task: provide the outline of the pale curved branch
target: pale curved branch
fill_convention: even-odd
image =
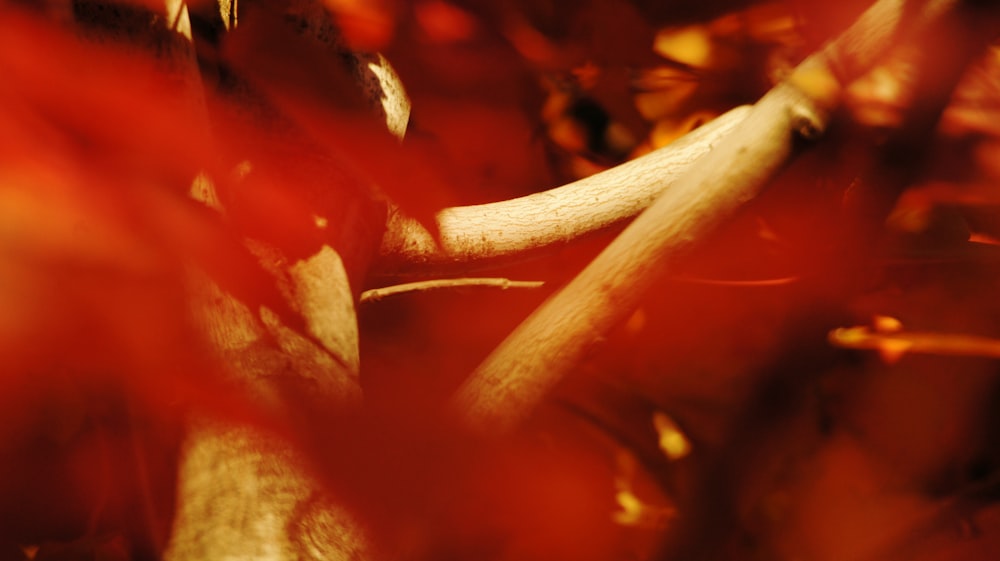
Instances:
[[[573,370],[588,350],[634,310],[640,298],[663,272],[745,203],[754,198],[793,154],[797,137],[815,138],[823,133],[831,113],[840,101],[842,86],[863,74],[904,32],[912,33],[944,13],[951,2],[933,1],[918,4],[923,11],[913,14],[914,4],[899,0],[879,0],[849,30],[819,53],[807,58],[788,78],[765,95],[733,132],[696,163],[613,241],[581,273],[534,312],[474,372],[457,393],[454,404],[458,413],[471,428],[486,432],[501,432],[515,427],[565,374]]]
[[[397,214],[391,219],[381,247],[376,273],[395,275],[429,274],[476,269],[521,258],[525,255],[570,242],[585,235],[623,222],[636,216],[742,121],[750,111],[749,105],[732,110],[667,146],[629,162],[561,187],[506,201],[480,205],[448,208],[438,212],[439,243],[416,220]]]

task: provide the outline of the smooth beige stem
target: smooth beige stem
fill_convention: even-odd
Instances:
[[[376,271],[392,275],[427,275],[484,268],[567,243],[588,234],[623,222],[634,217],[689,170],[693,164],[743,121],[750,110],[748,105],[732,110],[665,147],[631,161],[573,183],[532,195],[494,203],[444,209],[436,217],[440,243],[416,221],[400,214],[393,218],[383,239]]]

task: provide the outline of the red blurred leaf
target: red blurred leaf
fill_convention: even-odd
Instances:
[[[226,410],[234,407],[217,387],[216,365],[204,355],[205,346],[191,324],[187,287],[191,264],[202,268],[251,307],[268,306],[294,328],[302,323],[276,288],[274,277],[265,272],[219,215],[186,198],[195,171],[212,168],[217,153],[198,110],[177,70],[166,72],[162,63],[131,51],[80,40],[68,31],[4,5],[0,23],[0,120],[6,133],[0,137],[0,195],[3,223],[0,227],[0,294],[6,311],[0,326],[0,350],[9,369],[1,382],[11,389],[27,383],[48,384],[46,376],[33,377],[50,361],[74,365],[84,376],[121,377],[132,391],[162,405],[178,399],[210,400]]]
[[[291,27],[280,14],[268,9],[258,9],[247,15],[240,27],[228,37],[223,50],[227,60],[283,114],[289,117],[308,137],[304,152],[322,148],[322,157],[334,168],[341,171],[340,181],[313,185],[290,185],[283,187],[294,190],[377,190],[383,192],[408,213],[430,225],[433,214],[446,205],[447,171],[431,166],[419,149],[411,149],[390,134],[358,86],[355,72],[372,72],[365,66],[352,69],[348,54],[333,45],[308,38]]]
[[[376,51],[382,49],[392,40],[400,9],[399,0],[324,0],[325,4],[332,12],[349,45],[355,49],[365,51]]]

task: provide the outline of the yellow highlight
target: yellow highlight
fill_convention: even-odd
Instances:
[[[614,483],[616,491],[614,498],[619,508],[612,512],[612,520],[619,525],[625,526],[661,529],[676,513],[672,506],[646,503],[632,488],[632,482],[636,477],[636,473],[639,468],[635,457],[629,452],[623,449],[617,449],[615,456],[618,472],[614,477]]]
[[[689,26],[684,28],[664,29],[657,34],[654,41],[654,51],[664,57],[693,67],[702,68],[710,66],[713,52],[712,41],[708,29],[703,26]]]
[[[877,315],[873,317],[873,325],[877,333],[893,333],[901,331],[903,327],[902,323],[898,319],[888,316]]]
[[[642,520],[643,516],[643,504],[629,489],[616,492],[615,499],[621,509],[613,513],[613,521],[621,525],[630,526],[638,525]]]
[[[895,364],[911,349],[912,343],[906,340],[890,339],[886,339],[878,348],[878,353],[883,362],[889,365]]]
[[[856,348],[869,339],[869,330],[865,327],[851,327],[849,328],[837,328],[831,331],[829,335],[830,341],[837,345],[849,348]]]
[[[838,104],[842,89],[841,84],[825,64],[807,64],[807,65],[796,70],[789,76],[788,81],[816,103],[828,107],[832,107]]]
[[[653,424],[659,436],[659,447],[670,460],[677,460],[686,456],[691,452],[691,445],[689,441],[674,421],[665,413],[658,411],[653,414]]]
[[[203,203],[207,206],[218,211],[222,211],[222,207],[220,202],[214,185],[210,177],[205,172],[200,172],[192,181],[189,191],[189,195],[194,199]]]

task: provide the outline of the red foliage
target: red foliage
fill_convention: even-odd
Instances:
[[[759,43],[725,16],[735,2],[690,6],[667,2],[359,2],[327,0],[329,16],[350,46],[384,50],[403,78],[415,105],[410,137],[400,144],[370,112],[344,48],[303,34],[271,4],[255,4],[216,46],[199,45],[205,72],[197,75],[184,42],[167,43],[157,58],[113,43],[89,41],[35,14],[0,4],[0,523],[0,541],[67,540],[123,527],[160,548],[167,530],[177,425],[185,408],[196,407],[245,422],[260,422],[261,414],[230,387],[191,318],[191,270],[199,269],[255,311],[267,306],[294,330],[305,323],[243,240],[250,238],[278,246],[291,261],[330,243],[345,252],[356,289],[379,237],[388,199],[425,221],[446,204],[497,199],[552,186],[550,159],[589,158],[596,167],[623,158],[666,119],[672,135],[717,110],[760,93],[777,41]],[[687,539],[752,558],[781,555],[843,560],[892,550],[940,507],[939,497],[971,497],[997,470],[993,362],[909,356],[892,365],[828,346],[828,329],[886,314],[915,329],[1000,337],[1000,311],[994,303],[995,251],[967,237],[996,242],[996,127],[992,125],[996,61],[957,93],[933,162],[897,206],[887,252],[863,262],[845,248],[852,217],[839,206],[854,177],[879,161],[880,131],[853,125],[833,131],[830,145],[787,169],[770,191],[663,282],[517,438],[488,442],[458,434],[443,408],[462,379],[547,293],[421,295],[360,310],[367,412],[355,418],[336,412],[288,436],[312,454],[319,476],[387,536],[426,558],[505,557],[599,560],[621,554],[624,530],[612,524],[626,486],[654,485],[679,508],[677,551]],[[653,40],[660,25],[695,22],[721,54],[703,69],[653,53]],[[860,6],[787,2],[808,46],[818,45],[854,17]],[[546,260],[502,271],[512,277],[547,279],[550,291],[580,268],[607,239],[596,238]],[[674,462],[659,451],[653,413],[667,411],[692,441],[693,456]],[[199,173],[212,180],[226,214],[189,200],[189,191]],[[654,84],[666,95],[642,111],[629,88]],[[635,137],[626,149],[607,147],[612,124]],[[571,121],[569,140],[553,150],[554,122]],[[627,452],[639,465],[626,474],[620,457]],[[545,116],[546,96],[566,102]],[[874,100],[859,92],[853,112]],[[664,527],[631,529],[661,537]],[[870,527],[886,525],[894,530],[873,536]]]
[[[0,118],[4,131],[0,143],[0,207],[4,218],[0,238],[0,353],[5,367],[0,382],[4,431],[0,443],[4,538],[26,543],[97,532],[113,518],[128,520],[126,512],[147,507],[162,509],[171,502],[171,451],[177,445],[169,427],[179,419],[179,407],[197,403],[236,414],[245,407],[226,390],[201,337],[193,328],[188,290],[190,267],[198,266],[245,298],[295,318],[275,286],[219,215],[188,199],[187,191],[197,169],[213,169],[215,150],[185,95],[185,84],[169,79],[152,60],[77,39],[72,33],[9,7],[2,7],[0,30]],[[161,545],[166,521],[141,519],[139,533],[158,532]]]

